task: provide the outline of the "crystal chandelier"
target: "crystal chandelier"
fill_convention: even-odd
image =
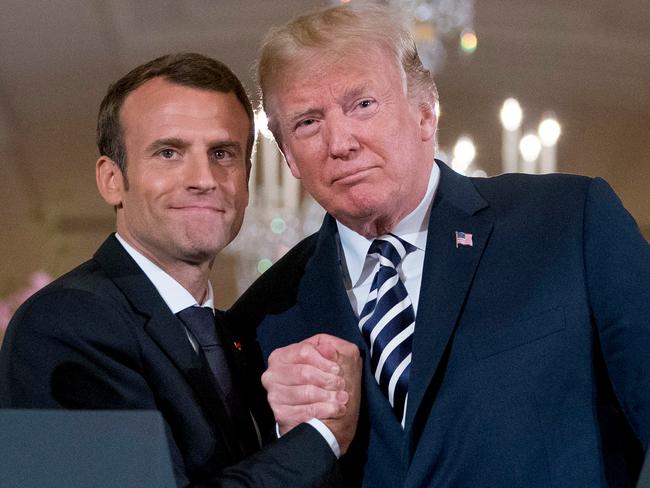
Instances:
[[[389,5],[397,9],[404,14],[411,23],[413,33],[416,39],[419,55],[425,67],[434,73],[442,67],[446,57],[445,40],[457,38],[462,52],[470,54],[476,50],[478,40],[474,31],[474,0],[375,0],[369,3]],[[353,3],[355,0],[330,0],[332,5]]]
[[[465,52],[470,53],[476,49],[477,41],[473,28],[474,12],[474,0],[393,0],[388,2],[410,15],[420,56],[424,65],[434,73],[439,70],[446,58],[445,39],[459,39],[461,49]]]

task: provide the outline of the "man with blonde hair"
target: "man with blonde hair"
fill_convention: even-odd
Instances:
[[[319,352],[303,340],[321,331],[357,344],[364,355],[364,395],[357,437],[342,460],[349,484],[376,487],[467,487],[630,486],[638,475],[642,455],[650,440],[650,249],[609,185],[600,179],[566,175],[504,175],[493,178],[467,178],[434,159],[436,144],[435,84],[420,61],[409,29],[392,12],[376,6],[343,6],[305,15],[270,33],[262,48],[259,72],[265,107],[271,128],[294,176],[328,212],[320,230],[300,243],[262,276],[230,311],[231,317],[255,327],[269,367],[262,380],[281,431],[294,425],[287,415],[299,408],[316,417],[331,402],[328,387],[317,379]]]

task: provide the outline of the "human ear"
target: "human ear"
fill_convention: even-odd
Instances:
[[[298,179],[301,179],[301,175],[300,171],[290,150],[283,146],[279,148],[283,154],[293,176]]]
[[[107,203],[115,207],[120,207],[122,203],[122,196],[125,189],[125,182],[124,176],[118,165],[110,158],[106,156],[101,156],[96,163],[96,183],[100,194]]]
[[[420,123],[420,132],[421,140],[424,142],[428,141],[435,137],[437,126],[437,119],[436,112],[433,105],[427,102],[422,102],[419,107]]]

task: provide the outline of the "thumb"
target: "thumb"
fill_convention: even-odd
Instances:
[[[320,342],[316,347],[317,351],[325,358],[335,362],[339,361],[338,360],[338,353],[336,349],[332,344],[324,342]]]

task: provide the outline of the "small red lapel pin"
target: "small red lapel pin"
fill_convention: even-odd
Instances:
[[[237,350],[241,351],[242,350],[241,343],[242,342],[236,341],[234,342],[234,346]]]

